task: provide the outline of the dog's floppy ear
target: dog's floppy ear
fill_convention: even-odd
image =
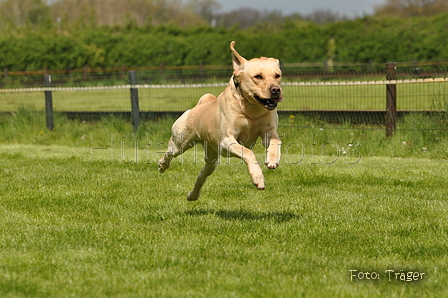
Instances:
[[[240,55],[235,49],[234,47],[235,43],[235,41],[232,41],[230,44],[230,48],[232,52],[232,58],[234,71],[234,75],[237,75],[239,72],[243,70],[244,66],[244,64],[248,61]]]
[[[280,68],[281,64],[280,66],[280,61],[279,60],[274,58],[274,62],[276,63],[279,68]]]

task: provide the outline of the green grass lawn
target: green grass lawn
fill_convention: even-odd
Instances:
[[[156,163],[143,162],[125,164],[134,157],[134,149],[131,145],[122,152],[118,149],[111,161],[109,152],[74,146],[3,144],[0,148],[2,190],[0,194],[0,296],[5,297],[383,297],[442,297],[448,282],[447,192],[448,166],[446,160],[408,158],[364,157],[352,165],[340,160],[331,164],[316,161],[319,156],[311,156],[300,163],[283,162],[277,170],[264,170],[267,182],[266,191],[260,191],[251,185],[245,166],[234,159],[229,165],[223,162],[209,179],[198,202],[186,202],[186,196],[202,166],[200,162],[194,163],[192,150],[181,165],[178,158],[164,175],[158,175]],[[402,281],[393,274],[389,282],[387,271],[424,273],[419,281]],[[371,280],[353,278],[351,272],[376,272],[379,279]],[[298,160],[299,156],[289,156],[290,160]],[[150,155],[156,155],[156,150],[149,150]]]
[[[386,100],[386,85],[372,85],[354,86],[283,86],[285,99],[279,106],[279,110],[385,110]],[[111,90],[53,91],[53,105],[55,111],[94,111],[101,112],[130,111],[130,92],[126,89]],[[205,87],[203,88],[173,88],[139,89],[140,105],[140,111],[184,111],[193,107],[204,93],[211,93],[217,96],[223,91],[225,87]],[[439,83],[402,84],[397,86],[397,110],[446,110],[448,89],[448,82]],[[20,93],[0,93],[0,111],[16,111],[22,107],[41,110],[45,109],[44,92],[22,92]]]
[[[281,119],[279,130],[283,140],[282,161],[277,170],[264,170],[267,186],[265,191],[258,191],[251,183],[246,167],[240,160],[223,158],[219,167],[206,183],[198,202],[187,202],[186,198],[203,164],[202,148],[190,149],[184,157],[173,160],[171,168],[161,176],[157,171],[157,161],[165,149],[173,119],[142,123],[139,132],[133,133],[131,124],[121,119],[107,118],[97,122],[70,121],[57,114],[55,118],[55,129],[50,132],[45,127],[45,116],[42,112],[20,109],[16,114],[0,116],[0,297],[380,297],[442,297],[448,282],[447,192],[448,166],[448,140],[445,131],[425,130],[426,125],[432,125],[430,118],[407,118],[400,125],[417,129],[397,131],[392,138],[386,138],[383,130],[345,125],[334,127],[298,117]],[[418,281],[401,281],[401,273],[417,272]],[[258,160],[262,160],[264,152],[258,144],[255,149]],[[366,280],[367,272],[380,279]]]

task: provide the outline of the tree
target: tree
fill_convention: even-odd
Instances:
[[[7,25],[13,27],[22,27],[29,24],[35,26],[43,24],[49,17],[49,9],[47,5],[41,0],[7,0],[0,3],[0,22],[3,26]]]
[[[377,7],[375,14],[378,16],[396,16],[401,17],[424,16],[429,16],[434,15],[448,11],[448,1],[444,0],[387,0],[386,4]]]
[[[228,28],[238,23],[240,29],[245,29],[253,26],[259,24],[268,22],[269,23],[275,23],[282,22],[284,19],[281,12],[275,10],[271,11],[267,10],[262,11],[246,7],[244,7],[239,9],[233,10],[231,12],[219,15],[218,18],[218,25]]]
[[[214,19],[215,21],[216,15],[216,11],[220,9],[221,5],[217,2],[213,0],[190,0],[187,6],[191,7],[190,8],[195,14],[203,16],[209,23],[213,22]]]
[[[165,24],[173,21],[182,26],[187,26],[191,24],[197,25],[205,23],[205,20],[192,13],[187,10],[180,0],[57,0],[51,2],[50,6],[54,21],[59,19],[67,26],[78,24],[90,26],[107,26],[136,24],[136,26]]]
[[[336,22],[340,21],[345,20],[348,18],[344,16],[342,16],[337,12],[335,12],[329,9],[316,9],[306,16],[307,21],[308,20],[322,25]]]

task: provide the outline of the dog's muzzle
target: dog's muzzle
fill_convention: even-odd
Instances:
[[[258,96],[254,96],[254,98],[266,108],[266,109],[271,110],[275,109],[277,106],[278,102],[281,102],[282,100],[282,98],[264,99],[263,99]]]
[[[270,88],[271,97],[268,99],[263,99],[256,95],[254,96],[255,100],[256,100],[263,105],[266,109],[271,110],[275,109],[277,106],[278,102],[280,102],[284,99],[281,96],[281,90],[280,86],[275,85]]]

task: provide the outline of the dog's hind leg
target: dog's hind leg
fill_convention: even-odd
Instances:
[[[182,154],[189,149],[195,146],[194,137],[191,131],[186,124],[187,120],[190,110],[187,110],[181,117],[177,119],[172,128],[172,135],[168,143],[168,148],[163,157],[158,161],[159,171],[161,173],[165,172],[170,166],[170,163],[172,159]]]
[[[201,189],[205,182],[208,176],[209,176],[214,172],[217,167],[218,163],[218,154],[205,144],[204,146],[206,151],[205,162],[205,164],[203,168],[197,178],[194,188],[187,196],[187,200],[190,201],[196,201],[199,197]]]
[[[189,142],[177,142],[175,141],[176,137],[172,136],[169,141],[168,145],[168,149],[165,153],[163,157],[158,161],[158,169],[160,173],[164,173],[170,166],[170,163],[172,159],[182,154],[189,149],[195,146],[197,144],[193,141]]]
[[[160,173],[164,173],[170,166],[170,163],[172,159],[180,154],[180,151],[178,147],[174,141],[172,136],[169,141],[168,148],[164,155],[158,162],[158,169]]]

